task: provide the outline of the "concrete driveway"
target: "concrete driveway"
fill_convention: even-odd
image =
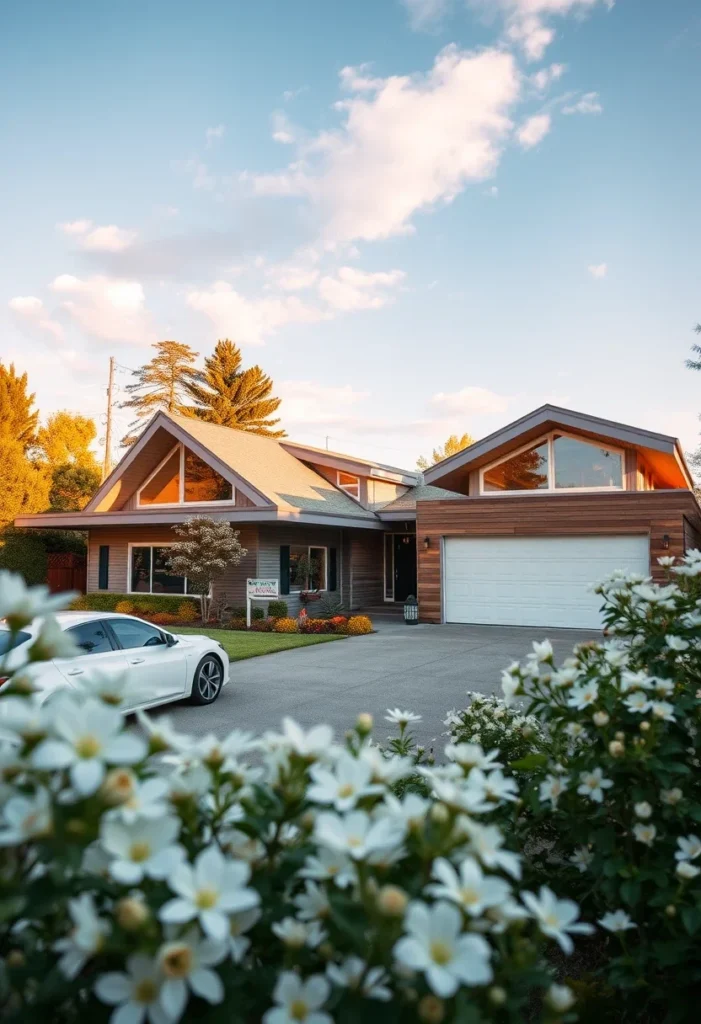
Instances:
[[[232,680],[215,703],[207,708],[180,704],[165,707],[177,728],[198,736],[210,731],[222,736],[234,726],[258,732],[277,727],[284,715],[290,715],[306,726],[327,721],[340,735],[353,724],[359,712],[370,712],[375,717],[377,738],[385,737],[393,728],[383,721],[386,708],[398,706],[422,715],[422,721],[414,731],[422,744],[442,744],[443,722],[449,709],[466,705],[465,691],[499,693],[501,672],[512,660],[524,657],[534,640],[550,637],[558,660],[563,660],[576,642],[601,635],[575,630],[459,625],[426,625],[406,626],[400,621],[377,621],[375,634],[268,655],[232,664]]]

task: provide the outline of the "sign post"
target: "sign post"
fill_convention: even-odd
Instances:
[[[250,628],[251,624],[251,602],[254,600],[269,600],[278,598],[279,594],[279,583],[278,579],[254,579],[248,578],[246,585],[246,615],[247,627]]]

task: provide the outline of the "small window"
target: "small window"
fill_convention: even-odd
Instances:
[[[488,492],[532,490],[548,489],[548,441],[526,450],[484,471],[483,478],[483,491]]]
[[[185,449],[184,502],[232,501],[233,497],[233,491],[232,484],[226,480],[209,465],[193,453]]]
[[[561,435],[554,435],[553,443],[555,487],[559,489],[621,488],[623,483],[623,459],[620,453],[572,437]]]
[[[164,463],[140,490],[138,500],[140,505],[178,504],[180,500],[180,448],[174,450]]]
[[[170,574],[168,570],[168,562],[170,555],[170,545],[157,546],[146,545],[131,547],[131,582],[130,593],[146,593],[183,595],[187,593],[187,581],[185,577]]]
[[[162,632],[151,625],[137,620],[125,619],[111,619],[109,624],[115,634],[120,645],[124,649],[131,649],[143,647],[165,646],[167,642]]]
[[[80,649],[80,654],[98,654],[110,652],[114,649],[103,622],[96,621],[81,624],[65,631]]]
[[[338,471],[337,478],[338,487],[350,496],[359,501],[360,499],[360,478],[354,475],[340,471]]]
[[[300,545],[290,545],[290,582],[292,591],[311,590],[327,590],[327,547]]]
[[[152,548],[152,575],[151,592],[155,594],[185,594],[186,590],[185,577],[168,573],[168,562],[171,552],[168,546]]]

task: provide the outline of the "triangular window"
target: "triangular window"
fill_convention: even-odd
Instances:
[[[137,496],[137,505],[142,506],[183,504],[206,504],[214,502],[231,502],[235,500],[233,485],[196,454],[182,445],[177,445],[166,457],[141,487]]]
[[[521,452],[483,472],[483,492],[548,489],[548,479],[549,447],[547,442]]]

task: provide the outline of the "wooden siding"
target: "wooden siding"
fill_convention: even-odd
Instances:
[[[418,591],[421,622],[441,622],[441,558],[442,538],[449,536],[589,536],[599,534],[646,534],[650,539],[651,572],[655,579],[662,581],[665,575],[656,562],[660,555],[682,555],[686,547],[701,539],[701,510],[692,492],[685,490],[641,491],[489,498],[482,497],[448,501],[419,502],[417,506],[417,536],[431,538],[428,551],[418,544]]]
[[[380,605],[384,602],[384,533],[370,531],[349,531],[350,547],[350,567],[351,575],[349,608],[353,610]]]
[[[341,554],[341,532],[337,529],[312,526],[299,525],[287,526],[263,525],[258,528],[258,554],[256,575],[261,578],[279,579],[280,571],[280,545],[302,545],[323,546],[337,549],[337,571],[339,575],[339,584],[343,586],[343,578],[341,574],[345,569],[345,564]],[[292,616],[296,616],[300,609],[299,591],[291,591],[289,595],[279,595],[288,605],[288,613]],[[313,616],[313,605],[309,613]]]
[[[98,591],[98,570],[99,546],[106,545],[110,547],[108,591],[118,593],[127,593],[129,585],[128,544],[162,544],[172,542],[177,539],[172,529],[167,526],[151,526],[97,527],[89,531],[88,550],[87,593]],[[231,602],[237,604],[245,604],[246,577],[257,575],[257,525],[237,526],[240,542],[248,551],[238,566],[231,566],[216,584],[214,590],[215,597],[224,593]]]

